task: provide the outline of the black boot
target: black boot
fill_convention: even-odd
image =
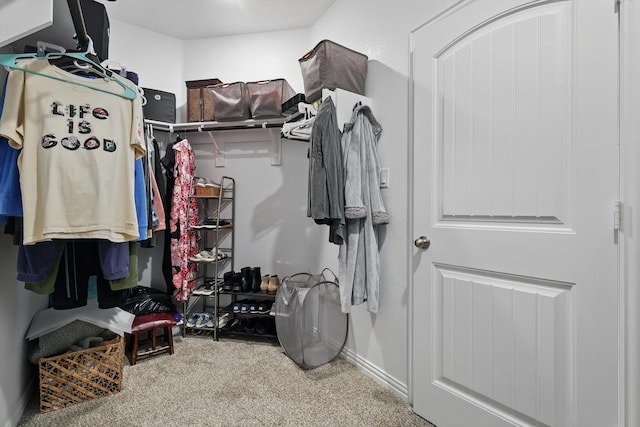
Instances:
[[[238,272],[233,273],[232,287],[231,291],[234,292],[243,292],[242,277],[242,273]]]
[[[223,276],[223,282],[222,291],[225,292],[232,292],[234,271],[228,271],[230,272],[225,272]]]
[[[241,267],[242,283],[242,292],[247,293],[252,291],[253,281],[253,277],[251,274],[251,267],[243,267],[242,269]]]
[[[262,280],[260,267],[253,267],[252,269],[251,267],[252,285],[252,292],[256,293],[261,291],[260,290],[261,280]]]

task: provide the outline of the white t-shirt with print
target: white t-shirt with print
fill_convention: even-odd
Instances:
[[[134,193],[135,159],[145,153],[141,97],[132,100],[79,85],[13,69],[8,78],[3,114],[0,120],[0,134],[7,137],[11,146],[22,150],[18,159],[24,214],[23,244],[55,239],[92,238],[121,242],[139,238]],[[116,93],[120,93],[124,90],[117,82],[107,79],[91,79],[71,74],[53,66],[46,60],[38,59],[19,63],[22,68],[82,83]],[[133,82],[121,81],[135,90]]]

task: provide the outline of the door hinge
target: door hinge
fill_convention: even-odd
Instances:
[[[614,0],[614,13],[617,14],[618,14],[620,10],[621,0]]]
[[[614,231],[618,231],[622,230],[622,215],[623,203],[620,201],[616,201],[614,204]]]

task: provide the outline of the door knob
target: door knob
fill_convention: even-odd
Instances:
[[[420,236],[414,241],[414,245],[418,248],[423,249],[428,249],[430,245],[430,240],[425,236]]]

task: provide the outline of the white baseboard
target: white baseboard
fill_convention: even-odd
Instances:
[[[26,388],[21,397],[18,405],[13,413],[2,427],[13,427],[17,426],[21,419],[23,415],[25,410],[34,394],[37,390],[37,387],[39,379],[37,375]]]
[[[356,354],[345,346],[339,355],[362,370],[366,374],[378,382],[390,389],[402,399],[406,403],[409,401],[407,384],[401,382],[367,360]]]

